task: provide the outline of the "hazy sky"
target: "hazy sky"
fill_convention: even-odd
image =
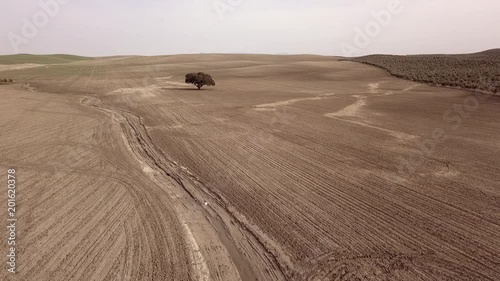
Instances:
[[[355,49],[355,54],[386,53],[404,54],[417,53],[456,53],[471,52],[500,47],[500,16],[500,1],[496,0],[284,0],[69,0],[0,0],[0,54],[25,53],[65,53],[94,56],[130,54],[149,55],[188,53],[305,53],[331,55],[348,55]],[[400,8],[387,11],[391,1],[400,2]],[[373,12],[385,15],[376,24]],[[361,31],[368,28],[370,35],[360,35]]]

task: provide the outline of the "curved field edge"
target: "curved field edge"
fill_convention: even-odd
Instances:
[[[384,55],[372,55],[354,58],[345,58],[340,60],[357,62],[383,69],[393,76],[399,78],[433,86],[438,86],[457,89],[462,89],[494,94],[500,93],[500,56],[498,51],[494,50],[490,50],[482,53],[465,55],[416,55],[406,56]]]

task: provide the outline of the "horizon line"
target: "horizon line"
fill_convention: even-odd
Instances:
[[[440,55],[461,55],[476,54],[496,50],[500,50],[500,47],[496,48],[487,49],[468,53],[426,53],[404,54],[382,53],[363,54],[359,56],[355,56],[349,57],[338,55],[331,55],[308,53],[285,53],[287,52],[279,53],[258,53],[230,52],[226,53],[212,52],[186,53],[164,54],[145,55],[141,55],[135,54],[136,55],[126,54],[106,55],[92,56],[76,54],[64,53],[22,53],[4,54],[0,54],[0,57],[22,55],[45,56],[56,56],[60,55],[71,56],[76,56],[88,58],[101,58],[124,57],[150,57],[171,56],[194,55],[264,55],[287,56],[311,56],[334,57],[341,57],[350,58],[367,56],[376,55],[392,55],[397,56]]]

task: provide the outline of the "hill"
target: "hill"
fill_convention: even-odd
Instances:
[[[6,55],[0,56],[0,64],[23,64],[27,63],[42,64],[59,64],[92,59],[93,58],[73,55],[60,54],[48,55],[43,55],[21,54],[16,54],[14,55]]]
[[[475,57],[488,58],[496,59],[500,59],[500,48],[495,48],[497,49],[492,49],[481,52],[471,54],[471,56]]]
[[[454,87],[496,93],[500,93],[500,49],[493,49],[477,53],[469,54],[445,55],[409,55],[405,56],[389,55],[372,55],[348,59],[350,60],[375,66],[387,70],[391,75],[416,82],[440,86]]]

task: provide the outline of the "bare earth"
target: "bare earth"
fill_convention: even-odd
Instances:
[[[427,86],[390,77],[385,71],[366,65],[318,56],[204,55],[175,56],[109,58],[27,69],[6,69],[1,73],[27,84],[0,85],[0,169],[3,179],[8,168],[17,167],[18,184],[17,275],[9,274],[4,261],[0,280],[232,280],[500,280],[500,97],[492,96],[475,97],[471,92]],[[205,71],[215,78],[217,87],[200,90],[182,83],[186,72]],[[6,230],[0,247],[0,256],[7,260]],[[432,142],[437,128],[447,136]],[[0,202],[7,202],[7,192],[0,193]]]
[[[33,68],[42,66],[44,65],[38,64],[30,63],[26,63],[24,64],[6,65],[0,65],[0,72],[4,71],[15,70],[30,68]]]

